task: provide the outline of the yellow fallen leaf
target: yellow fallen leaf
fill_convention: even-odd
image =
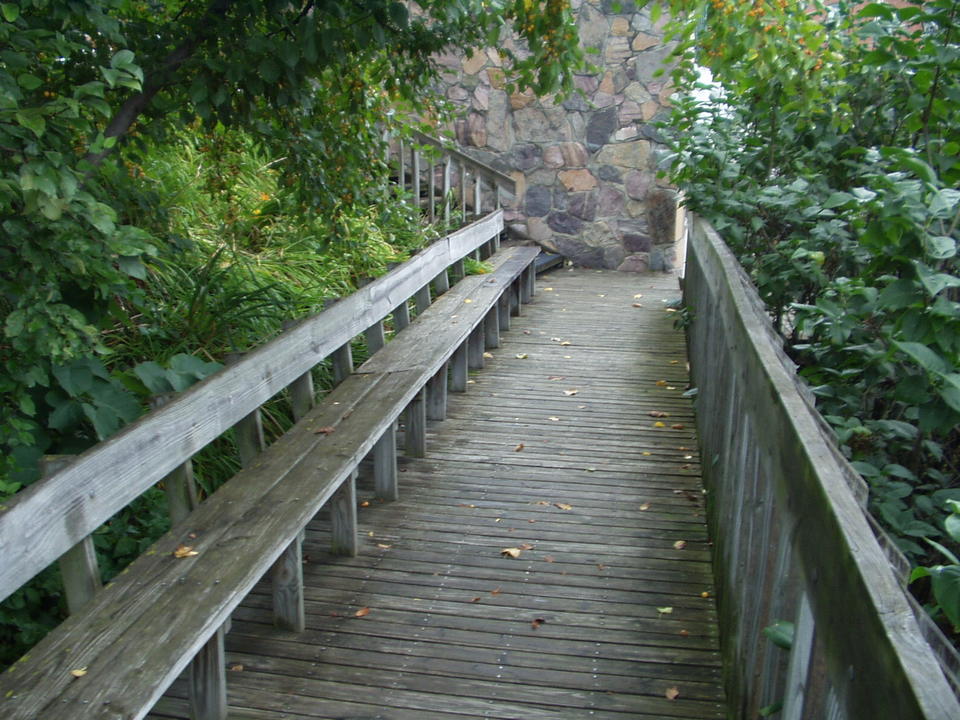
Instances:
[[[562,346],[567,346],[571,345],[571,342],[567,341],[564,341],[560,342],[561,347]]]
[[[383,549],[389,549],[393,546],[389,544],[379,543],[378,542],[377,547]]]
[[[677,540],[673,545],[674,548],[680,550],[684,549],[686,546],[686,541],[682,540]]]
[[[670,390],[674,390],[678,389],[674,386],[668,386],[670,385],[666,386],[666,389]]]
[[[636,299],[640,299],[644,296],[643,295],[638,293],[633,296],[635,300]]]
[[[241,672],[245,669],[243,665],[238,663],[239,664],[234,664],[228,667],[229,670],[235,672]]]
[[[678,687],[670,687],[665,692],[665,697],[669,700],[675,700],[680,694]]]
[[[658,613],[663,614],[672,614],[673,610],[673,607],[667,606],[663,607],[657,607],[657,609]]]
[[[700,594],[703,599],[707,599],[710,597],[710,593],[708,591],[704,591]]]
[[[573,506],[566,503],[554,503],[555,506],[560,509],[565,511],[572,510]]]
[[[354,614],[354,616],[360,618],[367,616],[370,612],[370,607],[364,607],[357,610]]]
[[[470,298],[464,300],[464,303],[468,304],[472,303],[472,299],[468,299]]]
[[[518,548],[505,548],[500,551],[501,555],[505,557],[509,557],[514,559],[519,558],[521,554],[521,550]]]
[[[551,292],[549,291],[553,291],[553,288],[551,287],[548,287],[544,288],[544,291]]]
[[[659,380],[655,382],[655,385],[660,386],[665,386],[667,385],[667,381],[663,380]]]
[[[649,502],[645,502],[639,506],[640,511],[645,511],[649,509],[651,505],[650,504]]]
[[[656,421],[653,426],[657,428],[661,428],[666,427],[665,423],[661,421]]]
[[[566,396],[573,396],[577,395],[579,391],[576,389],[567,389],[569,390],[564,390],[563,393]]]
[[[525,446],[523,443],[520,443],[515,446],[514,451],[518,452],[523,450]]]
[[[70,671],[70,673],[73,677],[78,678],[82,677],[87,674],[87,667],[82,667]]]
[[[488,352],[484,352],[482,356],[487,359],[491,359],[495,356],[492,353]]]
[[[674,308],[666,308],[665,311],[669,313],[674,313],[678,311]]]
[[[526,353],[518,353],[514,356],[518,359],[526,359],[528,358],[528,354]]]
[[[548,420],[552,421],[557,422],[561,419],[560,418],[556,416],[552,416],[548,417]]]
[[[564,359],[572,359],[572,356],[568,355],[564,355],[563,358]]]
[[[651,452],[647,451],[642,451],[642,455],[645,456],[651,456],[652,454]]]
[[[679,364],[680,361],[678,360],[672,360],[671,359],[670,364],[673,365]]]
[[[180,559],[188,557],[197,556],[199,553],[193,550],[192,547],[180,544],[172,553],[174,557]]]

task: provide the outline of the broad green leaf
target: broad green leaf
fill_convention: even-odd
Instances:
[[[43,81],[38,77],[29,73],[25,73],[17,76],[17,81],[20,86],[29,91],[35,90],[43,84]]]
[[[794,623],[788,621],[778,620],[772,624],[764,628],[762,632],[778,647],[788,650],[792,648],[795,635],[795,628]]]
[[[143,280],[147,279],[147,272],[145,267],[139,256],[118,256],[118,266],[123,272],[135,278]]]
[[[78,361],[69,365],[54,367],[52,372],[62,388],[72,397],[78,397],[89,391],[93,384],[94,374],[88,362]]]
[[[931,577],[933,593],[938,604],[954,628],[960,627],[960,566],[956,565],[931,567]]]
[[[17,111],[15,115],[18,124],[33,132],[38,138],[44,135],[46,128],[46,122],[40,111],[34,108]]]
[[[930,257],[939,260],[950,258],[956,255],[956,243],[953,238],[946,236],[933,236],[929,235],[924,238],[924,243],[926,254]]]
[[[823,204],[824,208],[829,209],[842,206],[854,199],[854,196],[849,193],[839,191],[831,194]]]
[[[948,372],[949,367],[948,363],[937,353],[929,347],[920,343],[895,341],[894,344],[897,348],[914,360],[918,365],[929,372],[938,373]]]
[[[135,55],[130,49],[123,49],[115,53],[111,60],[111,67],[122,69],[134,62]]]
[[[915,303],[920,302],[923,298],[920,287],[913,281],[906,279],[899,279],[889,284],[880,294],[878,300],[878,304],[881,308],[898,309],[903,309]]]
[[[133,369],[134,374],[142,381],[149,391],[157,394],[169,392],[174,389],[167,375],[167,370],[157,363],[153,361],[148,361],[137,364]]]
[[[20,8],[18,4],[14,3],[0,3],[0,11],[7,22],[13,23],[20,17]]]

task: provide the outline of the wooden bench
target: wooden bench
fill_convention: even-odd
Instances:
[[[466,277],[428,306],[424,305],[414,321],[302,416],[292,429],[255,457],[233,478],[173,528],[88,603],[0,677],[0,708],[5,719],[143,718],[167,687],[189,665],[192,715],[199,720],[226,718],[226,683],[222,636],[231,612],[260,578],[272,573],[276,624],[284,629],[301,630],[304,624],[300,543],[302,529],[326,503],[330,503],[334,553],[354,554],[357,550],[355,481],[358,464],[372,451],[378,495],[388,500],[398,497],[395,422],[406,413],[406,452],[419,456],[425,451],[425,419],[444,415],[448,373],[452,390],[466,390],[466,366],[482,364],[483,349],[497,344],[499,330],[533,293],[535,248],[514,247],[492,256],[493,273]],[[367,338],[383,338],[375,323]]]

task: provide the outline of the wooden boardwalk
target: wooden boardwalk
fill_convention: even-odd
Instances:
[[[321,515],[309,528],[306,539],[307,631],[296,636],[271,627],[269,586],[258,588],[235,614],[227,640],[231,719],[374,718],[397,720],[456,718],[697,718],[725,718],[711,575],[690,401],[681,397],[687,382],[683,336],[664,302],[679,297],[675,278],[561,269],[540,278],[537,294],[472,378],[466,395],[451,395],[448,419],[431,424],[426,459],[401,459],[401,501],[392,504],[373,501],[372,481],[359,485],[362,550],[357,558],[328,557],[328,522]],[[185,687],[181,680],[155,708],[152,718],[186,717]]]

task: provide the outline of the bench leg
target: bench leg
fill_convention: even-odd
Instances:
[[[501,331],[506,331],[510,329],[511,323],[510,308],[511,310],[510,293],[509,287],[500,297],[497,304],[499,321],[499,327]]]
[[[227,720],[226,681],[224,643],[224,631],[221,627],[199,651],[191,663],[189,678],[189,691],[192,720]]]
[[[338,384],[348,377],[353,371],[353,365],[351,344],[348,342],[333,352],[332,357],[332,366],[335,385]]]
[[[385,345],[385,336],[383,322],[382,320],[372,325],[364,331],[367,345],[368,353],[371,356]]]
[[[279,629],[301,632],[305,629],[305,616],[303,590],[302,549],[300,534],[275,561],[271,571],[274,623]]]
[[[444,420],[446,417],[448,374],[448,365],[446,362],[436,374],[432,377],[427,386],[427,407],[426,411],[428,420]]]
[[[464,341],[455,351],[451,359],[450,376],[450,390],[454,392],[465,392],[467,387],[468,371],[468,343]]]
[[[499,348],[500,344],[499,313],[497,306],[493,306],[484,318],[484,344],[487,349]]]
[[[518,278],[512,283],[509,291],[510,295],[510,303],[511,307],[510,314],[514,316],[519,316],[521,313],[521,307],[522,301],[520,287],[521,284]]]
[[[358,555],[356,486],[357,472],[355,469],[335,493],[331,499],[331,553],[335,555],[354,556]]]
[[[452,269],[455,280],[456,283],[461,280],[465,277],[465,273],[464,260],[460,259],[453,264]]]
[[[425,389],[421,389],[410,403],[405,412],[405,452],[408,457],[424,457],[426,453],[426,412]]]
[[[522,303],[527,304],[531,301],[534,291],[534,280],[535,276],[533,266],[529,266],[521,273],[520,280],[520,294]]]
[[[470,335],[468,341],[468,365],[470,369],[482,369],[484,366],[484,338],[485,334],[483,321],[473,331]]]
[[[433,285],[436,295],[439,295],[449,290],[449,280],[447,270],[445,269],[437,275],[433,281]]]
[[[429,284],[418,290],[414,297],[415,307],[418,315],[423,313],[430,305],[432,301],[431,299],[430,288]]]
[[[395,332],[399,332],[408,326],[410,322],[410,316],[409,307],[406,300],[395,308],[392,313],[394,324],[394,328]]]
[[[399,499],[397,466],[396,430],[391,422],[390,427],[386,430],[374,446],[374,480],[376,497],[386,501],[395,501]]]

